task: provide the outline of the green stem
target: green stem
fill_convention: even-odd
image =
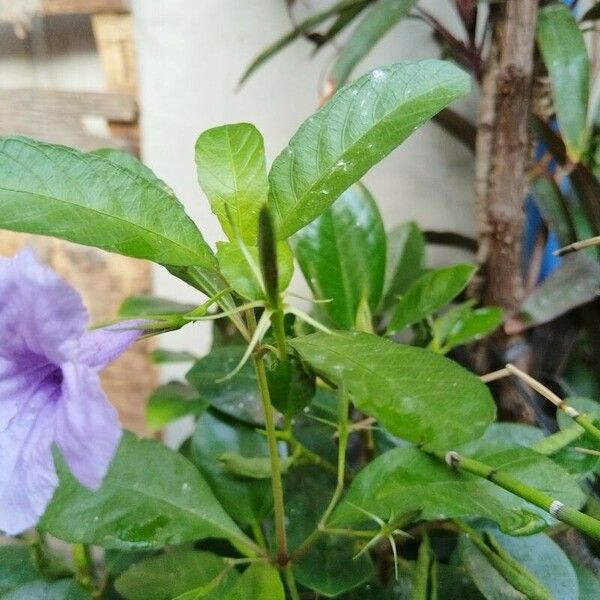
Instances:
[[[251,525],[252,533],[255,540],[258,544],[260,546],[266,550],[268,549],[267,543],[264,535],[260,523],[254,521]]]
[[[293,574],[292,569],[289,564],[284,570],[285,580],[286,578],[286,584],[290,593],[291,600],[300,600],[300,596],[297,588],[295,578]]]
[[[348,420],[349,412],[349,398],[345,389],[340,386],[339,393],[339,423],[338,430],[339,434],[337,480],[336,487],[330,502],[319,521],[316,528],[295,551],[290,558],[290,562],[294,562],[300,559],[312,545],[322,534],[326,532],[326,525],[344,490],[345,478],[346,454],[349,432]]]
[[[461,456],[456,452],[448,452],[445,456],[437,455],[451,466],[480,477],[484,478],[546,511],[555,518],[596,539],[600,539],[600,521],[564,504],[540,491],[525,484],[510,475],[490,466],[473,459]]]
[[[274,422],[273,409],[271,404],[265,368],[263,358],[255,355],[253,360],[258,382],[258,386],[265,416],[265,425],[270,459],[272,488],[274,503],[274,510],[277,547],[277,557],[280,565],[286,565],[288,560],[286,536],[283,491],[279,453],[277,447],[277,436]]]
[[[72,550],[73,563],[75,568],[75,579],[82,587],[90,593],[94,591],[93,567],[91,557],[90,550],[88,546],[84,544],[72,544],[71,548]]]
[[[283,311],[280,307],[273,310],[271,317],[272,330],[275,338],[277,347],[278,359],[283,362],[283,361],[287,360],[287,348],[284,324],[284,315]]]

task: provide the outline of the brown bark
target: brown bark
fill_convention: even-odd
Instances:
[[[526,192],[526,171],[530,157],[530,144],[528,125],[534,57],[535,27],[539,0],[507,0],[506,2],[490,4],[490,22],[492,34],[482,86],[476,145],[475,189],[479,248],[477,259],[481,267],[479,275],[471,291],[486,304],[500,306],[509,314],[517,310],[524,296],[524,283],[521,271],[521,238],[524,220],[523,205]],[[533,411],[518,389],[508,381],[500,384],[496,390],[501,418],[530,422],[534,421]],[[478,366],[483,370],[490,368],[493,354],[499,363],[506,362],[517,349],[517,355],[510,358],[527,369],[528,357],[522,340],[508,337],[502,334],[491,341],[493,348],[488,348]]]

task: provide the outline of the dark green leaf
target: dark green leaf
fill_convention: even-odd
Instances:
[[[548,322],[572,309],[587,303],[597,297],[600,290],[600,264],[586,254],[578,253],[564,257],[562,264],[553,272],[551,276],[533,290],[525,299],[521,307],[521,317],[524,322],[524,326],[535,325]]]
[[[241,456],[252,458],[257,457],[268,457],[266,437],[247,426],[240,423],[233,423],[218,417],[210,412],[205,412],[198,422],[190,445],[190,459],[196,465],[211,487],[215,495],[228,512],[241,522],[248,523],[258,522],[270,513],[272,505],[271,485],[269,481],[243,479],[232,473],[219,459],[223,454],[234,452]]]
[[[336,88],[345,83],[355,67],[392,28],[402,19],[407,16],[412,7],[416,4],[417,0],[378,0],[372,7],[357,26],[345,43],[338,55],[330,77],[331,85]]]
[[[398,448],[389,451],[374,460],[355,477],[345,498],[334,514],[333,522],[347,525],[365,520],[365,515],[354,507],[357,506],[386,520],[390,519],[390,514],[398,515],[410,510],[421,509],[421,516],[424,520],[455,518],[484,518],[498,523],[502,530],[515,535],[523,534],[532,524],[555,523],[553,519],[546,513],[486,480],[450,469],[446,464],[414,448]],[[585,500],[585,496],[570,475],[547,458],[529,449],[522,447],[489,453],[479,453],[477,459],[499,469],[571,506],[580,506]]]
[[[305,370],[301,363],[292,357],[283,362],[275,360],[267,371],[267,377],[271,402],[276,409],[286,416],[294,416],[310,403],[315,394],[315,378]]]
[[[238,234],[244,242],[250,245],[255,245],[257,241],[258,213],[267,200],[268,186],[263,137],[253,125],[246,123],[239,123],[210,129],[201,134],[196,143],[195,155],[199,182],[210,203],[212,210],[218,218],[224,232],[230,240],[235,240]]]
[[[151,431],[156,431],[160,430],[170,422],[178,418],[188,415],[199,415],[207,408],[209,404],[207,400],[201,398],[196,390],[180,382],[173,381],[156,389],[150,397],[147,406],[146,422],[148,427]]]
[[[124,300],[119,308],[119,317],[131,317],[161,315],[181,314],[185,314],[196,308],[196,305],[188,304],[184,304],[167,299],[145,295],[129,296]]]
[[[568,558],[557,544],[544,534],[515,538],[494,531],[494,538],[514,559],[550,593],[551,600],[578,600],[580,596],[575,572]],[[463,563],[474,581],[487,600],[508,600],[513,598],[523,600],[533,597],[520,592],[488,562],[481,551],[465,536],[461,536],[459,550]]]
[[[395,310],[388,331],[398,331],[422,320],[452,301],[467,285],[476,271],[476,267],[465,264],[458,264],[453,266],[436,269],[425,274],[412,284],[400,300]]]
[[[295,40],[311,30],[314,27],[320,24],[330,18],[352,7],[363,4],[365,0],[341,0],[325,10],[310,17],[298,24],[295,28],[262,51],[252,62],[247,68],[240,80],[240,85],[244,83],[258,68],[268,60]]]
[[[171,600],[187,592],[200,588],[218,587],[218,594],[210,590],[206,595],[198,596],[205,600],[211,599],[216,600],[222,599],[222,589],[219,584],[223,584],[226,573],[229,569],[222,558],[208,552],[202,552],[184,549],[180,549],[148,559],[133,565],[118,577],[115,583],[116,590],[127,600]]]
[[[383,307],[386,309],[397,304],[397,297],[405,293],[409,286],[423,274],[425,265],[425,238],[419,226],[415,222],[409,221],[398,226],[387,234],[387,261],[385,278]]]
[[[148,548],[180,543],[206,537],[223,537],[243,543],[247,538],[225,512],[196,468],[182,456],[153,440],[140,440],[126,432],[100,490],[92,491],[79,484],[69,471],[62,459],[57,461],[60,484],[39,525],[40,529],[66,541],[77,543],[86,543],[118,548]]]
[[[30,582],[40,579],[40,574],[34,564],[32,548],[28,545],[4,545],[0,546],[0,597],[11,590]]]
[[[91,596],[73,580],[63,580],[53,583],[42,581],[29,583],[21,587],[17,588],[2,596],[2,600],[91,600]]]
[[[259,218],[258,251],[262,276],[266,296],[269,306],[274,309],[278,308],[280,304],[279,297],[279,282],[278,257],[276,237],[272,218],[266,205],[260,212]]]
[[[219,265],[224,276],[234,290],[243,297],[252,300],[263,300],[266,296],[259,264],[259,254],[257,246],[246,247],[244,252],[237,242],[217,242],[217,254]],[[293,273],[293,256],[286,241],[277,243],[277,253],[279,281],[279,290],[284,291],[290,283]]]
[[[373,335],[362,333],[336,333],[329,335],[319,333],[291,340],[290,344],[316,372],[338,385],[343,383],[357,407],[367,414],[376,418],[392,433],[407,440],[437,448],[447,448],[480,437],[495,417],[495,406],[487,388],[473,375],[446,358],[419,348],[400,345]]]
[[[214,408],[227,415],[252,425],[264,426],[264,415],[260,398],[258,392],[258,386],[256,376],[252,365],[249,361],[230,379],[223,381],[219,381],[234,369],[244,354],[245,347],[239,346],[222,346],[214,349],[206,356],[196,362],[192,368],[186,375],[187,381],[200,392],[201,397],[207,399]]]
[[[420,62],[404,62],[378,69],[364,76],[355,83],[340,90],[329,103],[303,124],[291,140],[288,146],[274,161],[269,177],[271,189],[269,204],[278,223],[278,235],[282,238],[288,237],[316,218],[325,210],[347,189],[402,142],[421,125],[454,100],[468,93],[470,86],[469,77],[454,65],[442,61],[428,60]]]
[[[537,41],[550,77],[553,101],[561,131],[569,156],[573,162],[578,162],[582,154],[586,150],[588,137],[587,114],[588,109],[590,65],[583,35],[568,7],[562,3],[553,3],[539,10],[537,28]]]
[[[276,600],[285,600],[285,591],[278,572],[274,567],[266,563],[255,563],[249,566],[238,580],[232,590],[225,596],[223,596],[223,600],[251,600],[255,599]]]
[[[0,140],[0,228],[48,235],[134,257],[147,259],[166,265],[198,265],[212,270],[216,265],[214,255],[176,197],[156,181],[138,174],[97,155],[81,153],[73,149],[20,137],[5,137]]]
[[[386,239],[382,220],[375,201],[364,186],[357,184],[344,192],[340,198],[317,219],[299,231],[294,237],[295,253],[305,277],[317,299],[330,301],[320,307],[337,326],[346,329],[354,329],[361,300],[366,298],[372,314],[377,308],[382,292],[386,260]]]
[[[352,538],[329,535],[324,535],[317,541],[294,567],[294,574],[300,583],[326,597],[335,597],[368,581],[373,576],[373,566],[368,552],[353,560],[359,549]],[[315,467],[303,467],[294,470],[293,475],[287,478],[285,483],[286,513],[289,522],[288,537],[290,548],[297,548],[314,529],[331,498],[336,480],[330,475]]]

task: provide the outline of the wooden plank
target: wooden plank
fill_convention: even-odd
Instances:
[[[125,0],[41,0],[40,12],[45,15],[84,14],[111,13],[125,13],[129,11],[129,3]]]

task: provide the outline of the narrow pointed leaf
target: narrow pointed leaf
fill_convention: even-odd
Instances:
[[[257,239],[258,215],[260,208],[267,202],[268,186],[263,136],[252,124],[240,123],[213,128],[202,133],[197,141],[195,149],[195,158],[198,170],[198,180],[210,203],[212,210],[217,217],[227,237],[232,241],[236,236],[236,231],[244,242],[254,245]]]
[[[383,37],[402,19],[407,16],[412,7],[416,4],[418,0],[380,0],[374,4],[351,34],[340,51],[330,77],[331,84],[336,88],[345,83],[353,70]]]
[[[336,333],[331,335],[318,333],[295,339],[288,342],[318,374],[338,385],[343,382],[356,406],[365,413],[378,419],[381,425],[401,438],[431,447],[448,449],[452,446],[480,437],[495,417],[495,406],[487,388],[476,377],[449,359],[419,348],[396,344],[371,334],[361,333]]]
[[[537,41],[550,76],[552,95],[561,133],[565,142],[569,156],[573,162],[578,162],[587,145],[588,134],[587,117],[589,94],[590,65],[583,35],[568,7],[562,3],[553,3],[539,10],[537,29]]]
[[[5,137],[0,139],[0,228],[52,236],[130,256],[148,259],[161,264],[179,266],[197,265],[211,270],[217,266],[214,255],[176,197],[157,180],[134,172],[102,156],[83,153],[64,146],[49,144],[21,137]]]
[[[355,328],[357,313],[362,298],[366,297],[371,313],[375,311],[381,298],[386,260],[386,239],[381,216],[373,198],[363,185],[355,185],[343,193],[338,200],[317,219],[299,231],[294,237],[295,253],[306,279],[317,299],[332,300],[320,306],[338,327],[348,329]]]
[[[403,62],[375,70],[339,91],[326,106],[305,122],[291,140],[288,146],[274,161],[269,177],[271,188],[269,203],[278,225],[278,237],[286,238],[316,218],[325,210],[351,185],[357,181],[373,166],[379,162],[421,125],[454,100],[467,94],[470,88],[469,76],[451,63],[435,60],[426,60],[419,62]]]

